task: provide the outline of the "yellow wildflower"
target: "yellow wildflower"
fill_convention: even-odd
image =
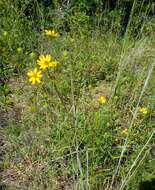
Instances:
[[[99,103],[100,104],[105,104],[106,102],[106,98],[103,96],[99,96],[97,100]]]
[[[148,112],[147,108],[143,107],[141,107],[140,109],[139,107],[139,112],[145,114],[149,113]]]
[[[44,30],[46,35],[52,37],[58,37],[60,34],[57,32],[53,30]]]
[[[51,64],[53,60],[51,56],[52,55],[40,55],[38,61],[37,59],[37,63],[40,67],[40,68],[44,70],[45,69],[51,66]]]
[[[126,128],[122,130],[121,133],[123,135],[127,136],[128,134],[128,129]]]
[[[27,73],[28,78],[29,76],[29,81],[33,84],[40,83],[41,81],[40,80],[42,76],[41,71],[40,71],[36,68],[33,70],[29,70]]]

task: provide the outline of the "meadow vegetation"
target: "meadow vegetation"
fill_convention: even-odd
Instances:
[[[68,4],[61,7],[59,3],[55,0],[55,8],[45,8],[36,1],[31,8],[32,12],[29,16],[25,16],[26,5],[31,1],[23,0],[11,2],[7,0],[0,0],[0,85],[0,117],[1,145],[0,180],[2,189],[39,190],[45,189],[50,190],[102,190],[122,189],[131,190],[137,189],[141,180],[149,180],[155,177],[155,98],[155,19],[146,17],[138,34],[132,36],[137,20],[132,14],[124,36],[118,36],[118,31],[120,27],[120,16],[119,11],[111,11],[100,14],[100,12],[93,17],[87,15],[82,6],[77,5],[71,9]]]

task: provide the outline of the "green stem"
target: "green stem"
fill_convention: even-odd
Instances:
[[[64,99],[63,98],[59,91],[55,82],[55,77],[50,75],[49,71],[48,70],[48,75],[51,80],[53,81],[53,85],[56,93],[60,100],[65,109],[66,110],[67,110]]]

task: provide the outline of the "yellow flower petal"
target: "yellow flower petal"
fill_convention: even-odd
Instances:
[[[105,104],[106,102],[106,98],[103,96],[99,96],[97,100],[99,104]]]
[[[48,55],[40,55],[38,61],[37,59],[37,63],[40,67],[40,68],[44,70],[45,69],[49,67],[50,66],[51,60],[52,60],[54,59],[50,56],[52,55],[46,54]]]
[[[55,30],[46,30],[48,29],[44,30],[45,34],[50,37],[58,37],[59,35],[59,33],[54,31]]]
[[[39,83],[42,81],[40,80],[42,76],[41,71],[37,71],[39,70],[36,68],[33,70],[28,71],[27,76],[28,74],[29,79],[29,83],[30,82],[33,84]]]
[[[145,114],[149,113],[148,112],[147,108],[143,107],[141,107],[140,109],[139,107],[139,112]]]

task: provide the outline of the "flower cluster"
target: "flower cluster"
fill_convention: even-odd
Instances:
[[[48,29],[44,30],[46,36],[53,37],[58,37],[60,34],[57,32],[53,30],[46,30]]]
[[[151,114],[155,115],[155,110],[147,108],[148,107],[139,107],[139,113],[140,113],[144,115]]]
[[[45,55],[40,55],[37,61],[37,65],[39,66],[40,70],[36,67],[36,68],[33,69],[35,70],[29,70],[27,73],[28,78],[29,76],[29,81],[33,84],[39,83],[41,82],[42,72],[41,70],[44,70],[48,68],[52,68],[54,69],[58,67],[60,65],[58,61],[54,60],[54,59],[51,55],[47,54]],[[44,30],[46,36],[54,37],[58,37],[60,34],[54,30],[46,30],[48,29]],[[34,58],[35,56],[36,55],[32,52],[30,55],[31,58]],[[19,48],[16,50],[19,52],[21,52],[21,49]]]
[[[59,66],[59,62],[55,60],[51,57],[52,56],[48,54],[46,55],[40,55],[37,61],[38,66],[39,64],[40,70],[37,69],[37,67],[33,70],[29,70],[27,73],[28,78],[29,76],[29,81],[33,84],[40,83],[41,81],[42,74],[41,69],[44,70],[50,67],[54,69],[58,67]]]
[[[50,56],[52,55],[47,55],[49,54],[45,55],[40,55],[38,61],[37,59],[37,64],[41,67],[39,68],[45,70],[46,68],[51,67],[56,68],[58,64],[58,62],[57,61],[53,61],[55,60]]]
[[[147,108],[143,107],[140,107],[139,110],[139,112],[143,114],[147,114],[148,112]]]

